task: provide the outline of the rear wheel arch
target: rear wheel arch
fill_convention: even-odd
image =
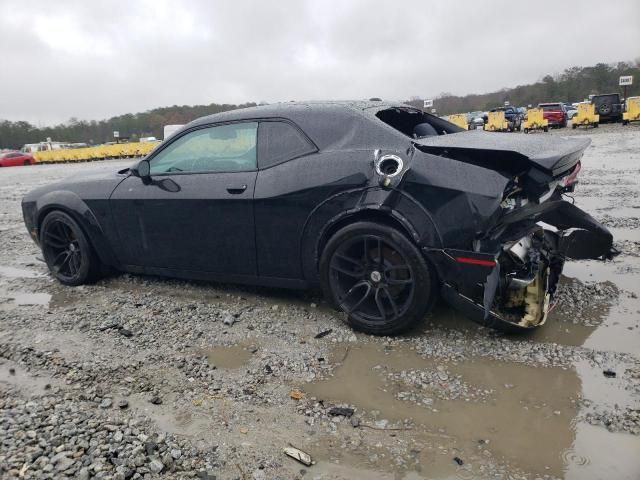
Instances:
[[[437,248],[442,246],[442,237],[432,215],[423,205],[410,195],[400,190],[385,190],[378,188],[358,189],[342,192],[329,198],[315,208],[308,217],[301,232],[299,258],[303,279],[311,285],[319,285],[319,262],[322,251],[333,234],[345,226],[360,221],[371,221],[393,227],[419,248],[426,247],[433,247]],[[373,197],[379,194],[379,198],[365,197],[371,193]]]
[[[403,217],[391,211],[387,212],[376,209],[367,208],[346,213],[332,220],[323,230],[316,247],[318,260],[321,255],[326,245],[336,232],[349,225],[360,222],[367,222],[376,223],[394,228],[412,242],[417,244],[418,235],[408,221]]]

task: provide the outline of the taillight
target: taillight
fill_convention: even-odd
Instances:
[[[568,187],[574,185],[578,182],[577,177],[581,169],[581,162],[579,161],[576,165],[572,173],[563,179],[561,183],[564,187]]]

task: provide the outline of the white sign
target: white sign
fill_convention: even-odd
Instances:
[[[436,113],[436,109],[434,108],[432,108],[431,111],[432,114],[435,114]]]
[[[619,85],[621,86],[628,85],[632,85],[633,81],[633,76],[629,75],[630,76],[620,76],[619,79]]]
[[[429,108],[433,107],[433,100],[431,99],[426,99],[428,100],[424,100],[424,103],[423,108]]]
[[[113,137],[115,138],[119,138],[119,131],[114,131],[113,133]]]
[[[504,106],[509,106],[510,104],[510,102],[509,101],[505,101],[504,104]]]

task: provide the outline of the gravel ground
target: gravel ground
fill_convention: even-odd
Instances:
[[[0,429],[0,478],[143,478],[264,479],[577,478],[640,478],[640,307],[638,215],[640,128],[603,125],[598,130],[554,131],[550,135],[590,135],[594,143],[585,156],[575,201],[613,229],[620,254],[613,262],[572,262],[567,267],[549,323],[530,336],[509,336],[475,325],[441,304],[416,332],[396,338],[374,338],[352,332],[315,292],[297,292],[114,274],[90,286],[68,288],[51,280],[23,226],[19,204],[22,195],[34,187],[68,176],[121,168],[130,162],[118,161],[0,169]],[[308,452],[316,463],[307,467],[282,454],[289,444]]]

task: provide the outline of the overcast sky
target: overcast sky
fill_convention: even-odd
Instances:
[[[104,0],[0,0],[0,118],[31,121],[41,126],[74,118],[97,119],[169,105],[379,97],[386,99],[405,99],[410,96],[433,97],[444,91],[458,94],[481,93],[534,81],[572,66],[640,58],[640,0],[516,1],[420,1],[324,0],[302,1],[131,0],[119,2]]]

